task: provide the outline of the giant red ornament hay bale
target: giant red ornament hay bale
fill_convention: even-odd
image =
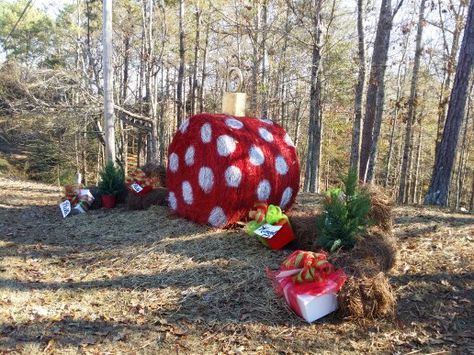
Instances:
[[[224,115],[198,114],[184,121],[175,135],[169,147],[167,174],[167,186],[169,190],[169,206],[179,215],[202,224],[209,224],[216,227],[222,227],[236,222],[246,215],[256,202],[262,202],[278,205],[283,209],[288,209],[293,204],[299,188],[299,163],[295,147],[291,139],[281,126],[269,120]]]

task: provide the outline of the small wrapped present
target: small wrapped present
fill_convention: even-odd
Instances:
[[[136,170],[131,171],[125,180],[128,189],[132,192],[136,194],[141,196],[145,195],[149,192],[154,188],[159,186],[158,179],[149,177],[147,177],[145,173],[139,168],[134,169]]]
[[[85,189],[81,188],[81,185],[65,185],[65,197],[63,198],[63,202],[58,205],[62,214],[63,218],[67,217],[69,215],[73,215],[87,212],[94,201],[94,198],[89,189]]]
[[[347,277],[342,270],[335,270],[333,266],[327,260],[326,254],[298,250],[291,254],[283,263],[278,271],[270,274],[274,282],[277,293],[285,298],[290,308],[298,315],[310,323],[329,314],[337,309],[337,293],[343,285]]]
[[[268,205],[261,203],[257,203],[249,213],[249,218],[253,219],[248,223],[246,228],[248,235],[255,236],[265,245],[273,250],[277,250],[282,248],[289,243],[296,239],[287,216],[282,211],[279,206],[272,205]]]

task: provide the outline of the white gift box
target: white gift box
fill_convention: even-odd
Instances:
[[[334,292],[329,292],[320,295],[298,294],[296,296],[297,305],[298,309],[292,309],[309,323],[321,318],[333,312],[338,309],[337,296]],[[283,286],[283,293],[288,305],[292,308],[292,305],[290,301],[291,293],[295,292],[294,284],[290,282]],[[284,278],[291,276],[299,272],[302,269],[294,269],[296,270],[282,271],[276,277],[279,282],[283,281]]]

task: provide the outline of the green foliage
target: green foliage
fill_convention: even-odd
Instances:
[[[101,180],[99,184],[99,188],[103,194],[116,196],[121,194],[125,190],[124,179],[124,175],[123,171],[119,168],[115,167],[112,162],[108,162],[104,169],[100,173]]]
[[[47,54],[52,46],[52,41],[54,30],[54,22],[45,11],[40,9],[33,5],[28,10],[12,34],[10,38],[7,37],[20,16],[26,5],[27,1],[22,1],[10,2],[0,1],[0,44],[7,53],[8,58],[12,57],[30,63]]]
[[[47,183],[52,183],[63,184],[72,181],[76,170],[73,163],[64,151],[63,141],[44,134],[39,134],[37,138],[30,141],[27,145],[27,156],[25,164],[25,170],[30,178],[37,181],[41,181]]]
[[[369,223],[368,214],[371,206],[370,202],[370,198],[368,194],[359,190],[357,175],[355,171],[351,171],[346,179],[342,180],[344,184],[343,188],[334,188],[329,190],[326,195],[323,212],[317,220],[318,238],[316,242],[319,246],[332,251],[340,247],[347,248],[352,248],[355,243],[356,237],[366,230],[366,228]]]

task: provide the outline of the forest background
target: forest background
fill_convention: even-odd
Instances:
[[[117,146],[117,162],[125,169],[155,159],[166,164],[167,147],[177,127],[187,116],[201,112],[220,112],[223,93],[227,90],[227,73],[230,67],[239,67],[244,73],[244,90],[248,95],[248,115],[273,119],[286,129],[297,146],[302,166],[303,191],[321,192],[338,183],[339,177],[353,167],[359,170],[361,180],[385,186],[399,203],[422,203],[430,187],[435,161],[447,120],[451,91],[457,76],[463,76],[468,85],[465,109],[458,113],[459,140],[449,142],[444,149],[454,152],[454,163],[449,175],[449,189],[444,204],[457,209],[474,210],[474,123],[473,80],[469,71],[455,74],[470,4],[465,0],[299,1],[295,0],[225,1],[118,0],[113,2],[113,61]],[[53,3],[38,0],[4,1],[0,2],[0,44],[2,48],[0,80],[0,171],[15,171],[37,180],[60,184],[72,181],[76,172],[81,172],[86,184],[96,183],[104,162],[102,32],[102,2],[97,0],[75,0]]]

